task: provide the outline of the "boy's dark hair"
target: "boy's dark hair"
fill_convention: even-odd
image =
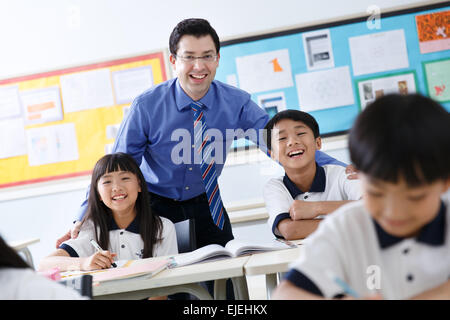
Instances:
[[[366,107],[357,118],[350,132],[349,141],[350,158],[357,169],[373,178],[388,182],[396,183],[401,175],[409,186],[416,186],[448,178],[450,170],[450,115],[440,104],[429,98],[417,94],[405,95],[391,94],[378,99]]]
[[[173,30],[170,36],[169,41],[169,48],[171,54],[176,55],[178,44],[182,36],[186,35],[190,35],[194,36],[198,38],[203,36],[210,35],[215,43],[216,53],[219,53],[220,47],[220,41],[218,36],[214,28],[210,25],[208,21],[204,19],[192,18],[181,20]]]
[[[112,211],[101,200],[99,194],[97,185],[99,180],[105,173],[119,171],[127,171],[135,174],[138,179],[141,190],[136,200],[135,206],[136,212],[136,217],[139,221],[139,232],[144,243],[143,258],[152,257],[154,245],[161,240],[162,228],[162,222],[159,216],[152,211],[150,205],[150,197],[146,183],[142,173],[138,165],[130,155],[119,152],[118,153],[110,154],[104,156],[98,160],[93,170],[88,201],[88,209],[83,221],[90,219],[93,221],[95,228],[95,235],[100,246],[106,250],[109,246],[109,239],[108,222],[112,215]],[[100,233],[96,234],[99,227]]]
[[[272,134],[273,129],[276,124],[282,120],[289,119],[295,121],[301,121],[312,130],[315,138],[320,137],[319,126],[317,122],[314,117],[307,113],[302,111],[289,109],[276,113],[273,118],[269,120],[264,129],[263,134],[264,142],[266,143],[268,150],[272,150],[271,142]]]

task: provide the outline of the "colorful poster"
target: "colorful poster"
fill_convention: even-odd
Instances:
[[[289,52],[286,48],[281,50],[271,51],[258,54],[241,57],[236,58],[236,64],[240,88],[250,93],[254,93],[267,91],[290,87],[293,86],[293,82],[291,70],[291,65],[289,56]]]
[[[445,59],[447,60],[442,60],[424,63],[425,74],[426,78],[428,93],[430,97],[438,101],[443,102],[450,101],[450,59]]]
[[[416,23],[419,43],[420,51],[423,54],[433,52],[448,50],[450,49],[450,10],[446,11],[420,15],[416,16]]]
[[[22,91],[20,95],[24,112],[24,117],[26,125],[62,120],[63,116],[60,97],[59,87],[56,86],[47,88]]]
[[[26,131],[27,136],[28,154],[29,166],[37,166],[52,163],[75,160],[79,160],[78,147],[75,129],[75,125],[72,123],[50,126],[28,129]]]
[[[407,73],[387,76],[378,78],[374,78],[358,81],[357,83],[359,93],[360,103],[361,109],[364,109],[367,105],[375,100],[375,99],[387,94],[392,93],[406,94],[415,93],[416,89],[415,76],[413,72]]]

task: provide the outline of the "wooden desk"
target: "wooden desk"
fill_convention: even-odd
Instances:
[[[32,257],[31,253],[28,248],[29,245],[39,242],[41,240],[38,238],[31,238],[31,239],[15,241],[9,242],[8,245],[18,252],[22,252],[25,256],[25,259],[30,266],[34,269],[34,266]]]
[[[288,271],[289,264],[297,259],[301,251],[301,241],[292,241],[300,246],[296,248],[288,249],[255,254],[252,255],[244,267],[245,274],[250,276],[253,275],[265,275],[266,281],[266,286],[267,298],[270,299],[273,290],[281,279],[282,273]]]
[[[93,287],[93,295],[94,299],[142,299],[151,296],[162,296],[182,292],[187,292],[192,294],[203,300],[209,300],[213,298],[206,289],[197,283],[214,279],[215,285],[214,299],[226,299],[225,290],[225,283],[228,278],[232,279],[235,291],[235,298],[238,300],[249,300],[246,279],[244,275],[244,266],[250,258],[249,256],[235,258],[226,259],[174,268],[164,270],[150,279],[135,278],[106,282]],[[140,261],[144,262],[146,259],[136,261],[137,264]]]

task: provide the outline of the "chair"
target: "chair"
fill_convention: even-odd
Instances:
[[[81,295],[89,298],[92,299],[92,284],[93,276],[91,275],[80,275],[82,276],[72,277],[71,277],[67,279],[57,281],[62,284],[79,292]]]
[[[177,239],[178,249],[179,253],[183,253],[192,251],[196,249],[196,241],[195,226],[194,219],[187,219],[174,224],[175,226]]]

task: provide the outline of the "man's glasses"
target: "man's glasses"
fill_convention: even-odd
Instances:
[[[191,64],[195,63],[195,62],[197,59],[206,63],[207,62],[213,62],[217,60],[218,55],[207,55],[199,57],[189,55],[185,56],[182,56],[174,55],[175,58],[178,59],[183,62]]]

